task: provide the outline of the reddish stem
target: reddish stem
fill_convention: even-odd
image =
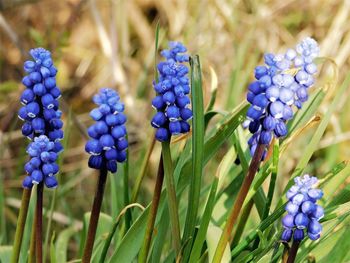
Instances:
[[[100,171],[97,188],[95,194],[93,205],[90,217],[90,221],[89,226],[86,242],[82,259],[82,263],[90,263],[96,232],[102,203],[105,186],[107,175],[108,172],[106,167],[104,166],[103,166]]]

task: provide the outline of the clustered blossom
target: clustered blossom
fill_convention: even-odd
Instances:
[[[127,131],[125,125],[127,118],[123,113],[124,109],[124,104],[120,102],[120,98],[118,94],[115,90],[108,88],[101,89],[99,94],[95,95],[93,98],[94,103],[99,106],[90,112],[90,116],[97,122],[88,128],[88,133],[91,138],[86,144],[85,149],[91,155],[88,163],[90,168],[99,169],[103,168],[104,166],[110,171],[114,173],[117,171],[117,162],[125,162],[127,155],[126,150],[128,146],[127,135]]]
[[[19,110],[18,115],[21,120],[25,121],[22,127],[22,134],[32,140],[39,136],[44,135],[50,142],[50,151],[57,154],[63,150],[62,144],[59,142],[63,137],[63,133],[62,129],[63,123],[60,118],[62,113],[59,109],[59,104],[58,100],[61,95],[60,89],[56,85],[56,78],[57,70],[53,64],[50,52],[42,48],[36,48],[29,52],[34,60],[29,60],[24,63],[24,69],[27,74],[21,81],[27,87],[22,93],[20,100],[23,105]],[[57,183],[51,175],[58,172],[58,167],[55,166],[54,173],[42,170],[44,175],[42,180],[38,180],[39,177],[30,182],[32,175],[30,165],[36,168],[40,167],[41,163],[35,159],[36,161],[26,165],[26,170],[30,175],[23,182],[23,186],[27,188],[32,187],[33,183],[40,183],[43,179],[48,187],[54,187]],[[46,180],[46,174],[51,178]]]
[[[247,121],[244,123],[245,127],[249,127],[249,131],[253,134],[248,142],[250,148],[252,156],[257,148],[257,144],[269,145],[273,137],[279,138],[286,136],[288,132],[286,122],[293,117],[293,104],[297,110],[301,108],[303,103],[307,101],[308,97],[308,90],[314,83],[313,75],[317,72],[317,67],[313,62],[319,53],[319,48],[317,42],[313,39],[309,37],[298,44],[295,49],[288,49],[286,53],[276,55],[269,53],[264,56],[265,66],[257,66],[255,69],[255,76],[256,80],[249,85],[249,90],[247,96],[247,100],[251,105],[247,113]],[[266,150],[263,157],[265,159]]]
[[[281,237],[281,241],[289,242],[293,235],[293,240],[299,242],[304,239],[304,233],[305,231],[311,240],[317,240],[320,236],[322,229],[322,227],[319,221],[324,215],[324,211],[322,207],[316,203],[323,195],[323,191],[319,189],[314,188],[318,181],[317,177],[311,177],[308,175],[304,175],[304,177],[297,177],[294,179],[295,183],[288,191],[286,195],[289,201],[285,208],[288,214],[282,218],[282,223],[284,230]]]
[[[157,67],[159,72],[159,81],[152,83],[157,94],[157,95],[152,101],[152,106],[158,111],[151,120],[151,124],[156,130],[156,139],[162,142],[169,141],[172,135],[176,135],[182,133],[186,133],[190,130],[190,126],[188,122],[193,116],[191,109],[189,107],[190,103],[190,99],[188,96],[190,89],[189,79],[187,75],[189,71],[188,67],[182,63],[190,61],[187,54],[181,54],[187,51],[186,47],[178,42],[170,42],[169,44],[170,50],[162,50],[161,54],[166,60],[159,63]]]
[[[59,171],[59,167],[56,163],[58,156],[57,152],[55,150],[55,143],[49,140],[49,138],[45,135],[40,135],[39,137],[35,137],[33,142],[30,143],[27,149],[27,152],[31,158],[25,165],[25,170],[28,174],[25,178],[22,185],[26,188],[31,188],[34,184],[38,184],[42,182],[49,188],[55,188],[57,185],[57,180],[55,176]]]

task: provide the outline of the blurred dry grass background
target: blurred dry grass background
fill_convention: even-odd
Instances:
[[[228,0],[172,0],[115,0],[17,1],[0,0],[0,169],[6,197],[19,196],[27,141],[21,136],[20,129],[21,122],[17,121],[16,112],[19,107],[18,97],[23,88],[20,82],[23,74],[22,65],[30,48],[42,46],[51,50],[58,69],[58,83],[63,92],[66,128],[69,132],[68,146],[64,153],[61,180],[67,182],[59,195],[66,195],[65,201],[77,202],[72,214],[86,211],[90,205],[86,200],[86,192],[93,191],[93,170],[86,168],[87,156],[84,152],[85,137],[79,128],[90,124],[88,113],[92,107],[91,96],[101,87],[108,86],[118,90],[127,107],[129,136],[131,141],[131,162],[136,167],[144,153],[152,133],[149,121],[151,114],[150,99],[154,94],[152,86],[154,55],[154,30],[159,19],[161,27],[161,48],[166,47],[167,40],[183,41],[191,53],[200,55],[204,75],[205,101],[209,101],[211,87],[218,87],[218,98],[214,107],[219,110],[230,110],[245,99],[246,85],[253,76],[253,67],[261,62],[263,52],[282,52],[286,47],[293,46],[305,36],[311,36],[318,40],[321,46],[321,55],[333,58],[338,65],[340,80],[349,71],[350,37],[350,1],[303,0],[248,1]],[[314,174],[326,172],[333,164],[350,158],[350,119],[348,115],[350,108],[348,98],[344,97],[311,163],[309,169]],[[302,132],[289,147],[289,153],[283,157],[280,172],[285,178],[292,171],[314,129],[312,125]],[[146,194],[153,186],[154,171],[159,154],[157,146],[151,158],[152,162],[149,173],[142,191]],[[332,98],[331,93],[317,115],[321,117],[327,111],[328,101]],[[15,222],[15,210],[8,209],[7,216]],[[316,88],[327,81],[327,76],[321,76]],[[133,182],[133,169],[131,169],[131,186]],[[65,207],[70,204],[60,202],[60,206]],[[10,199],[8,204],[16,206]]]

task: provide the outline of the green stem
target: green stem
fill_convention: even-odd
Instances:
[[[155,132],[153,132],[152,139],[152,140],[147,150],[147,152],[144,159],[143,160],[142,164],[141,169],[137,177],[135,183],[135,187],[134,185],[131,201],[131,203],[135,203],[137,200],[141,184],[146,173],[148,166],[150,157],[152,153],[155,143]]]
[[[123,185],[124,195],[124,207],[125,207],[130,204],[129,203],[130,199],[129,198],[129,182],[128,184],[129,178],[129,151],[127,148],[127,157],[126,161],[123,165],[124,169],[123,177],[123,181],[124,187]],[[129,229],[131,224],[132,218],[131,211],[129,210],[126,211],[125,220],[125,232]]]
[[[56,202],[57,188],[55,188],[53,194],[53,198],[52,196],[51,202],[48,219],[47,227],[45,235],[44,248],[44,259],[46,259],[48,248],[49,241],[51,229],[52,221],[53,214]]]
[[[294,262],[296,258],[297,253],[299,246],[300,242],[293,241],[293,243],[291,249],[290,249],[288,258],[287,263],[294,263]]]
[[[82,259],[82,263],[90,263],[91,259],[94,242],[101,208],[105,186],[108,171],[105,165],[102,165],[104,166],[100,169],[100,173],[93,203],[92,211],[91,212],[89,225],[87,237],[85,245]]]
[[[233,227],[238,217],[247,194],[260,164],[262,156],[266,146],[261,144],[258,144],[248,170],[248,173],[244,180],[240,190],[238,194],[234,205],[228,218],[224,229],[221,236],[216,250],[213,259],[213,263],[220,263],[226,247],[228,244]]]
[[[160,199],[164,176],[164,171],[163,160],[162,155],[160,158],[159,165],[156,182],[154,192],[153,199],[151,205],[150,212],[149,212],[147,224],[145,236],[142,248],[141,249],[138,260],[139,263],[143,263],[147,262],[147,259],[154,229],[154,226],[157,213]]]
[[[176,253],[175,258],[179,255],[181,247],[180,234],[180,227],[179,220],[177,203],[176,196],[175,185],[173,175],[173,171],[171,155],[170,148],[170,142],[162,142],[162,153],[165,176],[166,185],[168,202],[171,228],[174,248]]]
[[[11,258],[11,262],[13,263],[17,263],[19,259],[22,241],[23,237],[24,229],[26,221],[28,210],[31,193],[31,189],[24,188],[23,190],[22,197],[21,205],[18,218],[17,224],[13,249],[13,253]]]
[[[36,222],[35,232],[35,236],[36,244],[35,243],[36,249],[36,259],[37,263],[41,263],[43,262],[42,245],[42,233],[43,207],[43,182],[42,182],[37,185],[37,193],[36,212],[36,218],[35,222]]]
[[[35,213],[32,228],[30,243],[29,255],[28,262],[29,263],[35,263],[36,261],[35,247],[36,239],[35,235],[36,233],[35,228],[37,223],[36,222],[36,215]]]

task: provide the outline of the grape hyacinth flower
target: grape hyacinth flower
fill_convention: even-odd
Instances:
[[[58,156],[55,150],[55,143],[49,140],[49,138],[45,135],[40,135],[39,137],[35,137],[33,142],[30,143],[27,149],[27,152],[31,158],[25,165],[25,169],[28,174],[25,178],[23,182],[23,186],[27,188],[31,188],[34,184],[38,184],[42,182],[49,188],[55,188],[57,185],[57,180],[54,176],[58,173],[59,169],[58,165],[56,163]]]
[[[248,142],[251,154],[253,156],[258,144],[269,145],[273,137],[278,138],[286,136],[288,132],[286,122],[292,118],[294,114],[293,108],[300,109],[303,103],[307,101],[308,97],[308,90],[314,83],[313,75],[317,72],[317,67],[313,62],[319,53],[319,48],[317,42],[313,39],[309,37],[298,43],[295,49],[288,49],[285,53],[276,55],[269,53],[264,56],[265,65],[255,67],[255,81],[249,85],[247,96],[247,100],[251,105],[247,112],[247,119],[244,123],[244,127],[248,127],[252,135]],[[266,148],[262,158],[264,159],[266,155]]]
[[[85,263],[91,262],[92,253],[103,197],[108,171],[115,173],[117,170],[117,162],[120,163],[126,161],[128,144],[127,137],[127,131],[125,125],[127,118],[123,113],[124,109],[124,104],[120,102],[120,98],[118,94],[115,90],[108,88],[103,88],[93,98],[94,103],[99,106],[89,113],[95,123],[88,128],[88,133],[91,138],[85,145],[85,150],[91,155],[88,164],[90,168],[99,170],[99,176],[91,213],[87,236],[82,257],[82,262]]]
[[[154,89],[158,95],[152,100],[152,106],[158,111],[151,120],[151,124],[156,130],[156,139],[161,142],[170,141],[172,135],[176,135],[182,133],[186,133],[190,130],[190,126],[188,122],[193,116],[191,109],[189,107],[190,103],[190,99],[188,96],[190,89],[189,79],[187,75],[189,71],[188,66],[182,63],[189,61],[189,56],[186,54],[181,54],[187,51],[186,47],[182,44],[178,42],[169,42],[169,50],[164,50],[160,53],[166,60],[159,63],[157,67],[159,74],[159,79],[153,82]]]
[[[118,94],[115,90],[108,88],[101,89],[99,94],[95,95],[93,99],[94,103],[98,105],[98,108],[93,109],[90,113],[91,118],[97,122],[88,128],[88,133],[91,138],[86,144],[85,149],[91,155],[88,164],[90,168],[101,169],[104,165],[110,172],[115,173],[117,170],[117,162],[125,162],[127,155],[126,150],[128,146],[128,142],[126,137],[127,133],[125,125],[127,118],[123,113],[124,109],[124,104],[120,102],[120,98]]]
[[[36,48],[29,51],[34,60],[29,60],[24,63],[24,70],[28,73],[21,81],[27,88],[22,92],[20,101],[23,105],[19,110],[18,115],[21,120],[25,121],[22,127],[22,134],[31,140],[35,140],[29,146],[27,151],[32,158],[24,167],[28,175],[23,182],[23,188],[32,188],[33,184],[37,184],[43,181],[48,188],[57,187],[57,181],[54,176],[58,171],[58,167],[55,163],[57,156],[63,149],[62,145],[60,141],[63,137],[63,133],[62,129],[63,123],[61,119],[62,112],[58,109],[59,105],[58,100],[62,94],[56,84],[56,78],[57,70],[53,64],[51,53],[43,48]]]
[[[302,177],[297,177],[294,179],[295,183],[288,191],[286,195],[289,201],[285,208],[288,214],[282,218],[282,223],[284,230],[281,237],[281,241],[288,242],[293,238],[294,242],[299,242],[303,240],[306,233],[311,240],[317,240],[320,236],[322,229],[322,227],[319,221],[324,215],[323,207],[315,203],[323,196],[323,191],[319,189],[315,188],[315,186],[318,182],[317,177],[311,177],[307,174]]]

